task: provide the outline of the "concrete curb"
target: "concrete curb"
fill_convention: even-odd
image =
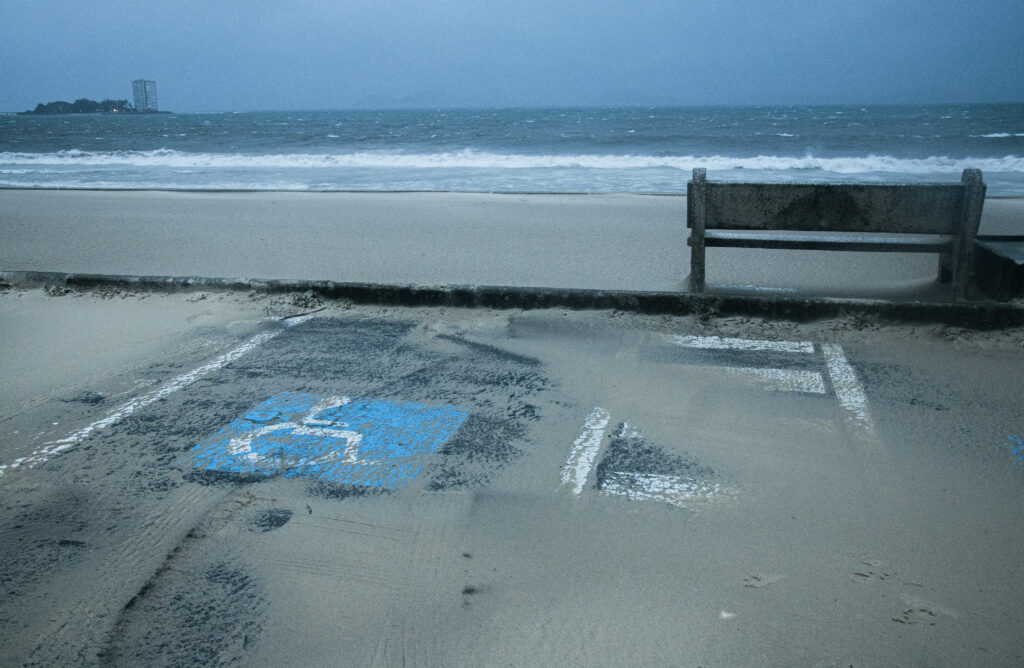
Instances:
[[[616,310],[649,314],[720,316],[740,315],[803,321],[858,314],[875,316],[890,322],[935,322],[984,330],[1024,325],[1024,305],[990,302],[925,303],[823,298],[806,298],[578,289],[539,288],[507,286],[432,286],[396,285],[306,280],[111,275],[13,271],[0,273],[0,282],[16,287],[37,287],[51,285],[84,290],[104,288],[153,292],[228,291],[274,294],[297,292],[313,292],[325,298],[343,300],[358,304],[514,309],[567,308],[581,310]]]

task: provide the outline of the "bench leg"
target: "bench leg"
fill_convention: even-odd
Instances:
[[[706,169],[697,167],[693,172],[693,178],[688,187],[687,209],[688,223],[691,229],[690,241],[691,251],[690,291],[696,293],[703,293],[705,289],[705,236],[706,214]]]
[[[939,255],[938,270],[938,279],[939,283],[946,284],[951,283],[953,276],[952,265],[951,267],[952,260],[949,253],[943,253]]]
[[[697,248],[696,243],[691,249],[691,271],[689,279],[689,288],[691,292],[698,293],[703,293],[705,289],[704,256],[704,247]],[[699,251],[700,258],[697,257]]]
[[[952,271],[953,291],[956,299],[968,299],[974,272],[974,241],[980,222],[986,191],[980,170],[964,169],[961,180],[965,188],[965,193],[961,226],[952,250]]]

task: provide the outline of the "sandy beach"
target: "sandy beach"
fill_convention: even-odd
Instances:
[[[671,291],[684,289],[689,269],[684,197],[629,195],[510,195],[438,193],[340,193],[21,190],[0,190],[0,270],[232,278],[305,279],[419,285],[483,285]],[[947,292],[934,286],[936,259],[928,255],[837,253],[710,249],[708,257],[708,282],[736,290],[751,286],[832,296],[942,299]],[[1024,230],[1024,199],[988,199],[984,210],[982,234],[1013,234]]]
[[[311,293],[161,292],[0,285],[0,552],[0,663],[51,665],[261,664],[272,665],[888,665],[1019,664],[1021,494],[1020,328],[978,332],[937,324],[892,325],[863,313],[804,322],[595,311],[384,307],[323,300]],[[667,290],[683,289],[688,268],[683,198],[670,196],[0,191],[0,270]],[[281,393],[363,397],[381,407],[412,402],[463,409],[468,417],[451,441],[425,459],[421,475],[384,490],[298,477],[278,473],[243,477],[198,467],[190,454],[234,420]],[[933,256],[724,253],[710,260],[716,282],[822,294],[941,298]],[[989,200],[984,233],[1019,232],[1024,200]],[[576,491],[564,482],[578,446],[593,441],[591,460]]]

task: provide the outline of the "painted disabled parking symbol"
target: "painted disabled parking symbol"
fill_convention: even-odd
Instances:
[[[326,480],[337,483],[391,488],[405,485],[423,470],[423,460],[447,442],[470,413],[465,409],[447,405],[439,406],[371,399],[355,399],[343,396],[322,397],[308,394],[285,392],[272,397],[241,416],[192,449],[194,467],[201,469],[244,474],[278,475]]]

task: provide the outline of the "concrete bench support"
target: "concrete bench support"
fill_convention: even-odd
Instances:
[[[690,228],[691,261],[690,290],[701,294],[705,289],[706,247],[724,247],[847,251],[940,253],[940,279],[948,273],[956,297],[965,298],[972,279],[972,256],[986,191],[980,170],[964,169],[960,184],[772,184],[708,182],[705,169],[697,168],[688,186],[687,224]]]

